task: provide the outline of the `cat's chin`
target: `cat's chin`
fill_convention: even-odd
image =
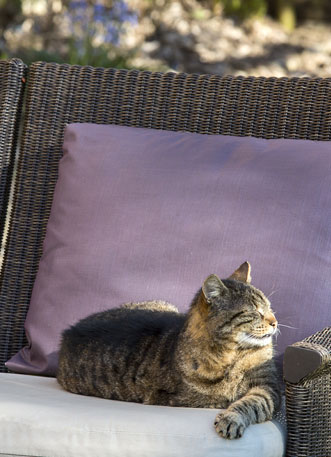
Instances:
[[[262,347],[270,344],[272,340],[272,334],[267,334],[261,337],[257,337],[253,335],[248,333],[244,333],[238,342],[241,347],[250,347],[255,346]]]

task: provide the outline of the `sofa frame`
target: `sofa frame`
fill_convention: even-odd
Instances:
[[[264,138],[285,138],[331,141],[331,78],[276,78],[206,75],[97,68],[40,62],[33,63],[28,69],[20,59],[0,62],[0,234],[2,238],[2,261],[0,275],[0,371],[6,372],[4,363],[26,344],[24,323],[37,270],[57,176],[64,128],[67,123],[87,122],[102,124],[114,124],[167,130]],[[284,359],[284,376],[286,384],[286,411],[288,428],[287,457],[326,457],[331,455],[331,363],[330,359],[331,341],[331,328],[329,327],[287,348]]]

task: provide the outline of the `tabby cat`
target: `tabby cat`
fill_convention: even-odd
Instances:
[[[269,301],[261,291],[250,285],[250,265],[246,261],[227,279],[221,280],[215,275],[210,275],[194,298],[188,312],[182,315],[173,305],[159,301],[126,304],[118,308],[91,315],[64,331],[59,355],[58,382],[68,391],[80,394],[148,404],[222,409],[215,419],[215,428],[218,434],[227,439],[240,438],[248,424],[259,423],[270,419],[281,401],[275,367],[272,358],[272,336],[277,332],[277,322],[271,310]]]

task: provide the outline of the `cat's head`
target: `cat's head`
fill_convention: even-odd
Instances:
[[[232,341],[239,344],[241,348],[256,347],[262,347],[270,344],[273,336],[277,330],[277,321],[271,309],[269,300],[261,291],[250,284],[251,278],[250,274],[251,268],[249,263],[245,262],[227,279],[220,280],[216,275],[211,275],[205,280],[200,292],[192,304],[191,311],[198,312],[195,316],[196,322],[200,317],[204,323],[203,327],[207,330],[209,338],[217,344],[227,341]]]

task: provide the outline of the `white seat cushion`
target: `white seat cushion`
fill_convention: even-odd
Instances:
[[[108,400],[71,394],[61,389],[56,379],[26,375],[0,373],[0,454],[10,455],[56,457],[118,457],[132,456],[137,457],[181,456],[218,457],[282,457],[285,453],[285,430],[278,422],[272,421],[248,427],[241,439],[230,441],[219,437],[214,430],[213,424],[217,410],[152,406]]]

